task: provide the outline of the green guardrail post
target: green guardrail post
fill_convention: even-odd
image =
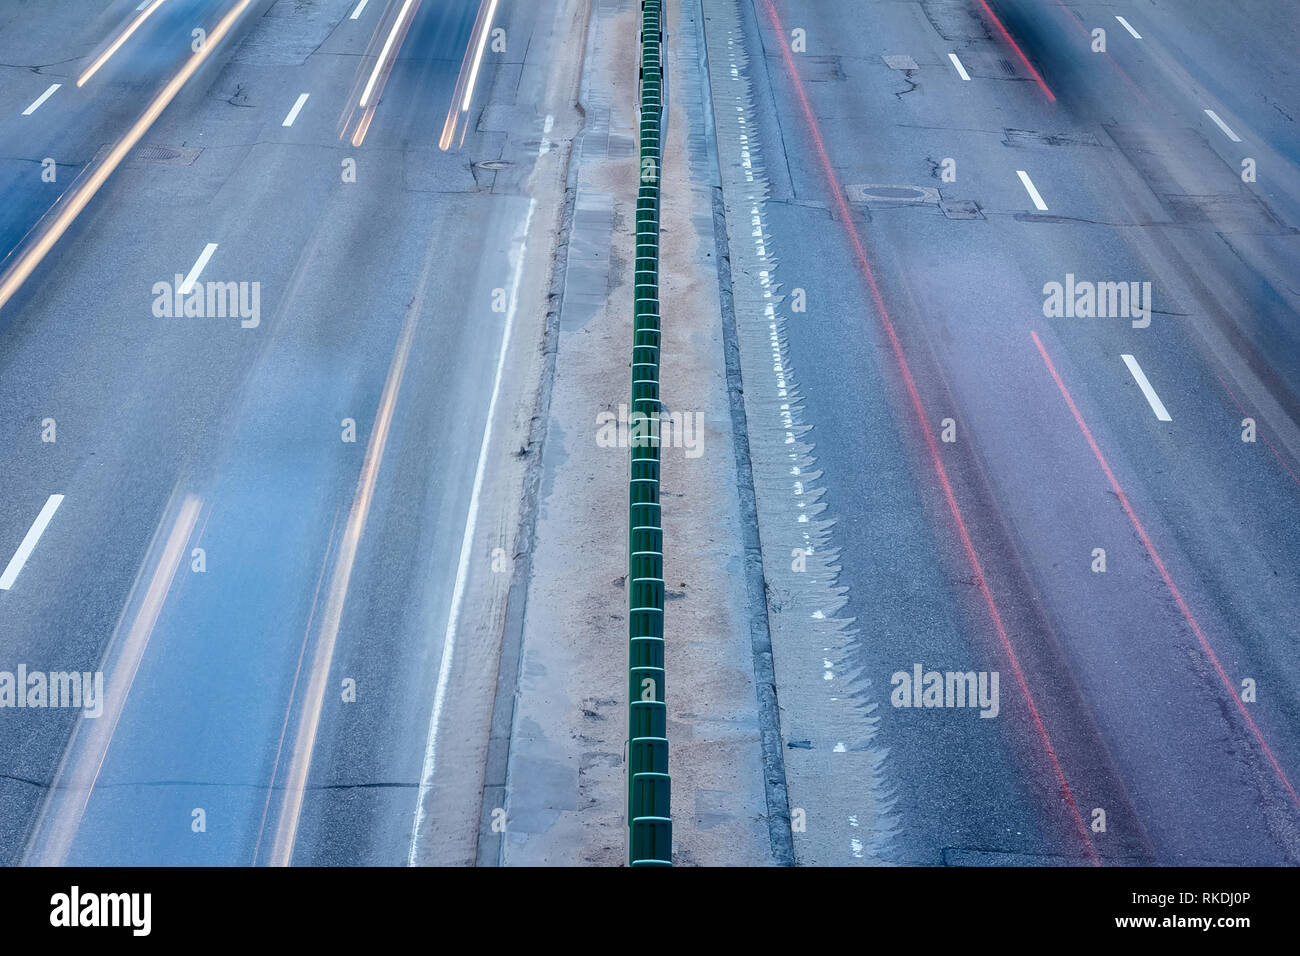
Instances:
[[[660,432],[659,365],[660,353],[659,242],[661,145],[663,133],[662,0],[642,0],[642,24],[639,68],[640,132],[639,144],[640,180],[637,199],[631,404],[630,408],[629,535],[628,795],[629,861],[631,866],[671,866],[672,845],[664,641],[663,533],[660,518]]]

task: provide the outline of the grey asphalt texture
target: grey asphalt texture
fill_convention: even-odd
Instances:
[[[1300,290],[1300,80],[1293,68],[1300,24],[1276,2],[1076,3],[1053,0],[699,0],[706,35],[735,20],[736,75],[713,33],[708,62],[739,328],[782,734],[799,863],[1300,864]],[[140,665],[106,690],[125,704],[72,833],[54,832],[49,807],[76,803],[77,711],[7,707],[0,716],[0,862],[32,861],[70,835],[66,863],[246,865],[273,852],[290,753],[351,513],[364,501],[364,531],[351,566],[291,860],[301,864],[406,864],[410,851],[431,710],[503,334],[495,290],[508,287],[534,201],[528,178],[547,148],[541,96],[555,63],[579,51],[551,29],[556,2],[500,4],[509,52],[487,55],[449,151],[437,143],[464,76],[478,2],[418,2],[361,145],[352,145],[358,96],[401,2],[342,0],[255,0],[0,313],[0,569],[52,494],[66,496],[10,590],[0,591],[0,670],[116,671],[142,628]],[[54,0],[0,8],[0,195],[0,273],[40,236],[50,213],[192,55],[192,29],[210,29],[240,0],[168,0],[82,89],[75,79],[138,5]],[[464,662],[452,674],[430,826],[453,834],[420,862],[471,862],[496,669],[492,629],[504,588],[487,567],[519,507],[506,480],[529,450],[495,441],[462,611]],[[218,243],[200,279],[260,283],[262,319],[155,317],[153,285],[187,273],[209,243]],[[891,674],[923,669],[1000,672],[1001,713],[891,707]],[[1152,283],[1155,312],[1147,329],[1122,318],[1046,318],[1043,286],[1067,278]],[[755,238],[739,199],[738,109],[763,183],[761,245],[775,264],[777,345],[754,301],[758,275],[734,251]],[[815,501],[815,583],[787,573],[794,516]],[[527,416],[533,382],[513,363],[503,382],[497,434]],[[518,315],[512,362],[541,336],[541,308]],[[170,533],[197,506],[173,575],[160,578]],[[1160,421],[1121,356],[1133,355],[1172,419]],[[409,355],[389,420],[382,396],[397,355]],[[792,413],[770,377],[774,365],[798,384]],[[870,195],[870,187],[920,187],[916,202]],[[753,100],[737,108],[726,96],[742,69]],[[387,435],[377,473],[364,460],[376,431]],[[1037,209],[1016,171],[1029,175],[1048,209]],[[291,127],[281,123],[302,92],[311,95]],[[63,85],[31,115],[21,115],[53,82]],[[950,418],[957,440],[929,444]]]
[[[550,3],[505,5],[494,24],[507,29],[508,51],[484,55],[473,100],[450,151],[437,148],[480,4],[418,3],[362,145],[343,130],[400,4],[372,0],[354,21],[355,0],[309,3],[256,1],[143,139],[142,146],[118,169],[0,315],[1,550],[6,563],[50,494],[67,496],[12,589],[0,594],[0,644],[6,669],[95,670],[140,603],[160,547],[188,495],[201,501],[201,513],[153,630],[67,861],[90,864],[245,864],[267,856],[292,729],[295,678],[310,660],[320,613],[401,333],[413,314],[410,351],[344,606],[293,856],[295,864],[406,864],[441,649],[503,330],[493,290],[510,286],[512,252],[531,205],[523,185],[543,134],[537,78],[551,55]],[[189,56],[192,27],[213,28],[232,0],[167,2],[81,90],[74,83],[87,58],[135,14],[136,3],[119,0],[89,19],[83,3],[7,4],[0,23],[0,69],[0,179],[6,199],[0,229],[7,250],[20,242],[105,143],[115,142]],[[38,832],[40,807],[77,719],[75,710],[6,710],[0,761],[0,859],[17,863]],[[155,318],[152,285],[186,274],[209,242],[219,244],[199,279],[261,283],[261,325],[242,329],[238,318]],[[505,510],[518,510],[517,497],[484,509],[483,569]],[[480,117],[505,109],[522,118],[510,132]],[[64,85],[31,116],[19,115],[52,81]],[[464,614],[471,623],[486,612],[471,581]],[[464,774],[470,793],[483,768],[448,764],[445,775]],[[39,160],[58,160],[58,184],[40,182]],[[502,408],[511,409],[525,383],[504,382]],[[311,96],[290,128],[281,124],[302,91]],[[40,442],[43,419],[57,420],[57,442]],[[192,548],[205,549],[206,571],[191,571]],[[493,445],[490,469],[517,450]],[[194,808],[206,811],[206,833],[193,833]],[[357,160],[355,183],[341,176],[346,158]],[[356,442],[343,442],[344,419],[355,420]],[[342,702],[346,679],[357,685],[356,703]],[[478,805],[463,811],[477,831]],[[502,172],[473,165],[499,160]]]
[[[777,309],[825,504],[854,636],[844,655],[858,701],[873,714],[872,747],[883,755],[872,784],[893,797],[887,814],[851,823],[877,833],[882,861],[906,863],[1089,863],[1091,844],[1102,863],[1272,864],[1300,862],[1300,810],[1167,586],[1034,342],[1036,332],[1132,509],[1234,688],[1249,678],[1262,690],[1246,709],[1292,788],[1300,774],[1300,490],[1296,263],[1300,222],[1295,19],[1273,3],[1088,4],[998,0],[990,5],[1009,40],[977,0],[876,3],[774,0],[780,34],[765,0],[704,0],[720,25],[736,8],[752,94],[754,163],[769,184],[763,229],[784,301]],[[953,418],[957,441],[936,446],[994,602],[1047,734],[1040,736],[984,598],[835,192],[840,189],[934,436]],[[918,663],[927,670],[1000,671],[1002,714],[988,721],[969,710],[892,708],[890,675]],[[1078,278],[1152,282],[1156,314],[1147,329],[1120,318],[1044,318],[1043,285]],[[807,832],[794,834],[799,858],[854,863],[846,820],[827,818],[855,782],[820,770],[806,774]],[[816,695],[789,681],[805,654],[777,652],[775,666],[787,747],[828,749],[837,739],[813,718]],[[862,201],[861,185],[915,186],[938,191],[928,202]],[[710,61],[718,126],[733,122],[729,62]],[[1134,355],[1173,419],[1159,422],[1120,356]],[[1089,835],[1083,836],[1048,756],[1049,740]],[[1049,209],[1037,211],[1016,172],[1026,170]],[[1203,111],[1212,108],[1243,141],[1232,142]],[[1255,418],[1261,440],[1242,442],[1242,418]],[[1240,179],[1243,158],[1258,160],[1258,182]],[[1090,50],[1092,28],[1106,29],[1107,53]],[[1106,549],[1107,572],[1092,573],[1092,550]],[[828,178],[802,96],[834,173]],[[786,53],[795,29],[803,30],[805,50]],[[1107,831],[1093,832],[1094,808],[1106,810]],[[792,311],[793,289],[806,293],[807,312]],[[766,322],[750,344],[767,356]],[[944,159],[955,159],[956,182],[941,179]],[[972,79],[962,80],[947,54],[956,52]],[[1135,40],[1114,17],[1124,15],[1143,37]],[[1056,99],[1034,81],[1016,45]],[[746,381],[747,396],[770,382]],[[790,564],[787,550],[764,562]],[[748,237],[748,220],[727,225]]]

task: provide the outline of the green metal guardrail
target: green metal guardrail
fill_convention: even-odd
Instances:
[[[633,866],[671,866],[672,840],[665,695],[663,537],[660,519],[659,376],[660,317],[658,280],[661,142],[663,129],[662,0],[642,0],[640,83],[640,183],[636,212],[635,302],[630,424],[629,543],[629,712],[628,785],[629,863]]]

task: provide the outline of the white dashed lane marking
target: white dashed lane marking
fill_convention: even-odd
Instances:
[[[288,127],[292,126],[302,108],[310,96],[308,93],[302,93],[297,100],[283,121],[281,126]]]
[[[185,278],[178,292],[182,295],[189,294],[200,274],[217,248],[218,243],[208,243],[189,273]]]
[[[1136,39],[1142,39],[1142,37],[1123,16],[1116,15],[1117,21]]]
[[[1133,355],[1124,353],[1121,357],[1146,398],[1159,421],[1171,421],[1171,417],[1166,408],[1147,378]]]
[[[1045,211],[1049,208],[1044,201],[1025,170],[1017,170],[1017,174],[1029,195],[1035,206],[1040,211]]]
[[[0,577],[0,590],[7,590],[11,589],[50,521],[64,499],[63,495],[55,494],[50,496]]]
[[[1213,110],[1205,109],[1204,112],[1228,137],[1233,142],[1241,142],[1240,138]]]
[[[54,83],[39,97],[29,106],[23,111],[22,115],[26,116],[32,114],[56,91],[60,88],[61,84]]]

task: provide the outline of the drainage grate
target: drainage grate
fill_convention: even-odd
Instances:
[[[501,160],[489,160],[474,163],[473,165],[477,168],[490,171],[499,171],[513,166],[512,162]]]
[[[162,146],[147,145],[139,148],[134,159],[145,162],[168,162],[173,161],[181,155],[179,150],[170,147]]]
[[[1000,57],[998,61],[1003,72],[1010,76],[1016,76],[1016,70],[1014,66],[1010,61],[1003,57]]]
[[[130,155],[130,162],[137,163],[172,165],[191,165],[201,153],[202,148],[182,147],[174,147],[158,144],[146,144],[136,148]]]

